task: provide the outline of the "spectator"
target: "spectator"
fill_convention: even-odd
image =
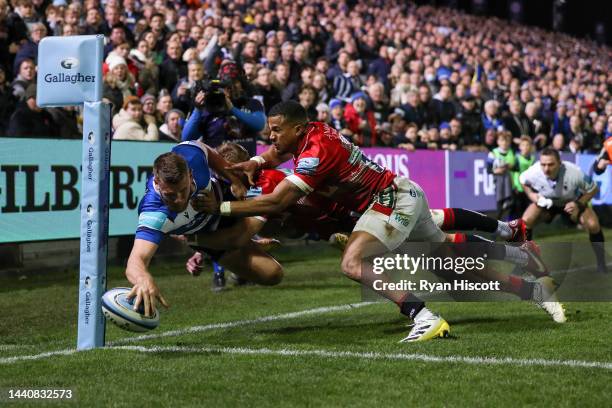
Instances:
[[[299,89],[298,100],[299,102],[306,111],[308,115],[308,121],[316,121],[318,114],[316,108],[317,102],[317,93],[315,89],[311,85],[305,84]]]
[[[170,92],[174,89],[179,79],[187,76],[187,64],[181,59],[182,51],[180,43],[176,41],[167,42],[166,49],[167,58],[162,63],[159,68],[160,88],[165,89]]]
[[[347,135],[347,130],[348,130],[346,122],[344,118],[344,112],[343,105],[341,101],[337,99],[332,99],[329,104],[330,112],[330,122],[332,127],[333,127],[342,134]]]
[[[182,126],[184,122],[185,116],[183,112],[177,109],[171,109],[165,116],[165,122],[160,126],[159,131],[159,141],[169,141],[177,143],[181,143]]]
[[[36,103],[36,84],[31,84],[27,88],[22,101],[17,105],[17,109],[10,118],[7,134],[11,137],[38,138],[53,138],[59,136],[57,124],[53,120],[52,116],[45,110],[38,107]]]
[[[155,141],[159,140],[159,136],[157,127],[154,116],[143,114],[142,105],[137,96],[128,96],[125,100],[122,108],[119,113],[113,116],[112,123],[114,131],[113,139],[122,140],[149,141]]]
[[[352,141],[359,146],[368,147],[377,146],[376,122],[373,111],[367,109],[367,98],[364,92],[358,92],[352,95],[350,103],[345,106],[344,117],[346,121],[347,127],[352,133]]]
[[[221,65],[219,73],[220,80],[231,84],[225,99],[225,106],[211,107],[216,110],[210,111],[202,105],[205,97],[204,93],[196,96],[196,105],[182,132],[182,140],[193,140],[201,138],[212,147],[217,147],[225,141],[233,141],[243,146],[253,157],[256,153],[256,145],[259,134],[265,127],[266,118],[262,104],[257,100],[249,96],[244,73],[237,64],[231,61],[224,61]]]
[[[522,104],[519,99],[512,99],[509,104],[510,112],[508,116],[504,121],[504,128],[511,133],[513,140],[518,140],[523,135],[535,136],[532,127],[532,125],[524,114]]]
[[[280,102],[281,102],[281,95],[279,90],[272,85],[272,72],[269,68],[263,67],[258,70],[254,86],[254,95],[259,97],[264,107],[266,112],[273,106]]]
[[[534,146],[530,137],[526,136],[521,136],[519,144],[519,150],[516,156],[516,164],[514,170],[511,174],[512,175],[513,187],[515,194],[512,214],[519,217],[523,214],[525,210],[530,203],[529,199],[525,193],[522,185],[519,180],[519,176],[530,167],[535,161],[535,157],[533,153],[534,149]]]
[[[325,123],[329,124],[331,119],[329,106],[327,104],[323,103],[319,103],[316,107],[317,114],[316,121]]]
[[[47,34],[47,30],[46,26],[42,23],[36,23],[32,25],[30,33],[30,39],[26,40],[21,46],[15,57],[14,66],[15,73],[18,70],[20,65],[23,60],[28,59],[32,61],[36,64],[38,55],[38,47],[39,43]]]
[[[353,60],[347,63],[345,72],[335,76],[333,80],[332,91],[333,97],[348,103],[351,99],[351,96],[356,92],[361,89],[363,83],[359,75],[359,66],[357,61]]]
[[[16,99],[20,100],[24,100],[26,90],[30,85],[35,84],[36,78],[36,67],[33,61],[29,59],[22,60],[18,70],[18,75],[13,81],[11,85],[13,95]]]
[[[434,97],[433,106],[435,110],[435,114],[437,118],[440,122],[447,122],[451,120],[457,113],[454,105],[451,100],[451,95],[452,95],[450,86],[445,85],[440,88],[439,93]],[[472,101],[476,101],[473,98]]]
[[[108,73],[104,76],[103,97],[113,104],[113,112],[115,112],[122,106],[125,99],[126,98],[135,94],[135,81],[132,75],[128,70],[127,63],[124,58],[117,56],[112,56],[108,63],[109,69]]]
[[[190,60],[187,66],[187,77],[181,78],[175,86],[171,94],[174,107],[185,112],[190,112],[193,108],[193,100],[195,96],[195,91],[199,82],[200,84],[204,77],[204,70],[201,62],[197,60]]]
[[[496,218],[500,220],[511,211],[513,202],[513,190],[511,172],[515,169],[516,163],[516,159],[513,151],[511,148],[511,133],[504,131],[498,134],[497,139],[497,147],[490,152],[487,159],[487,166],[489,173],[493,174],[495,189],[497,208],[497,214]]]

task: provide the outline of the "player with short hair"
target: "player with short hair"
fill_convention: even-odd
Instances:
[[[529,240],[534,227],[541,221],[550,222],[558,215],[573,224],[580,224],[588,233],[597,262],[598,272],[607,273],[604,246],[604,238],[597,215],[589,206],[590,201],[598,191],[598,186],[573,163],[566,161],[562,161],[558,151],[551,148],[546,148],[541,152],[539,162],[534,164],[520,175],[519,179],[531,203],[525,211],[522,217],[527,226],[527,234]]]
[[[362,273],[362,260],[367,257],[393,251],[405,241],[445,242],[445,234],[433,222],[424,193],[416,183],[396,175],[367,158],[359,149],[326,124],[308,121],[306,111],[296,102],[288,101],[275,105],[270,111],[268,117],[272,147],[261,155],[233,168],[240,168],[252,175],[257,168],[274,168],[294,156],[295,172],[279,183],[272,193],[243,202],[229,201],[217,202],[213,197],[203,198],[200,203],[207,211],[227,216],[248,216],[280,213],[314,191],[350,210],[361,213],[344,251],[341,264],[343,272],[350,278],[371,287],[373,277]],[[444,319],[428,310],[423,302],[408,292],[382,290],[380,294],[396,303],[403,314],[414,320],[414,326],[404,341],[421,341],[441,336],[449,332],[449,325]],[[385,275],[379,275],[375,279],[386,279]]]

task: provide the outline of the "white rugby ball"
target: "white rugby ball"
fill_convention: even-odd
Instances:
[[[153,315],[149,317],[144,315],[144,304],[141,303],[139,310],[135,311],[133,308],[135,298],[128,300],[127,296],[131,290],[130,288],[120,287],[111,289],[104,294],[102,298],[102,311],[107,319],[122,329],[134,332],[145,332],[156,328],[159,324],[159,312],[155,308]]]

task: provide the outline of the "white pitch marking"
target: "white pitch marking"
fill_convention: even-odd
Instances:
[[[218,329],[223,329],[243,326],[265,322],[296,318],[304,316],[315,315],[350,310],[374,304],[374,302],[360,302],[362,303],[349,304],[309,309],[296,312],[266,316],[254,319],[212,324],[201,326],[194,326],[182,329],[169,331],[153,334],[124,338],[108,343],[107,346],[129,343],[153,339],[176,336]],[[71,349],[58,350],[32,355],[24,355],[0,358],[0,364],[9,364],[21,361],[27,361],[43,359],[49,357],[63,355],[70,355],[75,353],[79,350]]]
[[[476,365],[504,365],[552,367],[556,366],[576,368],[591,368],[612,370],[612,362],[587,361],[575,360],[521,359],[509,357],[504,358],[490,357],[454,356],[439,356],[420,354],[365,352],[321,350],[270,349],[264,348],[258,349],[218,347],[190,347],[168,346],[117,346],[106,348],[112,350],[124,350],[148,353],[173,352],[186,353],[209,353],[257,355],[292,356],[306,357],[311,356],[330,358],[351,358],[377,360],[397,360],[442,363],[462,363]]]
[[[267,322],[281,320],[292,319],[305,316],[316,315],[355,309],[373,304],[376,302],[360,302],[360,303],[340,305],[336,306],[323,307],[288,313],[268,316],[253,319],[236,321],[223,323],[216,323],[199,326],[194,326],[186,328],[158,333],[149,334],[132,337],[128,337],[107,343],[108,346],[161,338],[181,336],[187,334],[197,333],[207,331],[218,329],[225,329]]]

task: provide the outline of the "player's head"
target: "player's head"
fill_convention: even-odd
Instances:
[[[270,131],[270,140],[274,145],[278,153],[282,154],[287,153],[294,153],[297,149],[300,139],[304,134],[308,122],[306,110],[297,101],[286,101],[273,106],[268,114],[268,123]]]
[[[228,163],[235,164],[247,161],[251,158],[247,150],[242,146],[236,143],[230,142],[225,142],[215,149]]]
[[[191,172],[185,159],[181,156],[173,152],[168,152],[157,157],[154,163],[153,168],[154,181],[162,199],[166,205],[171,211],[180,212],[186,209],[191,195],[192,189]]]
[[[540,165],[543,172],[548,178],[553,179],[557,177],[561,164],[561,159],[558,151],[551,148],[546,148],[541,151],[540,157]]]

